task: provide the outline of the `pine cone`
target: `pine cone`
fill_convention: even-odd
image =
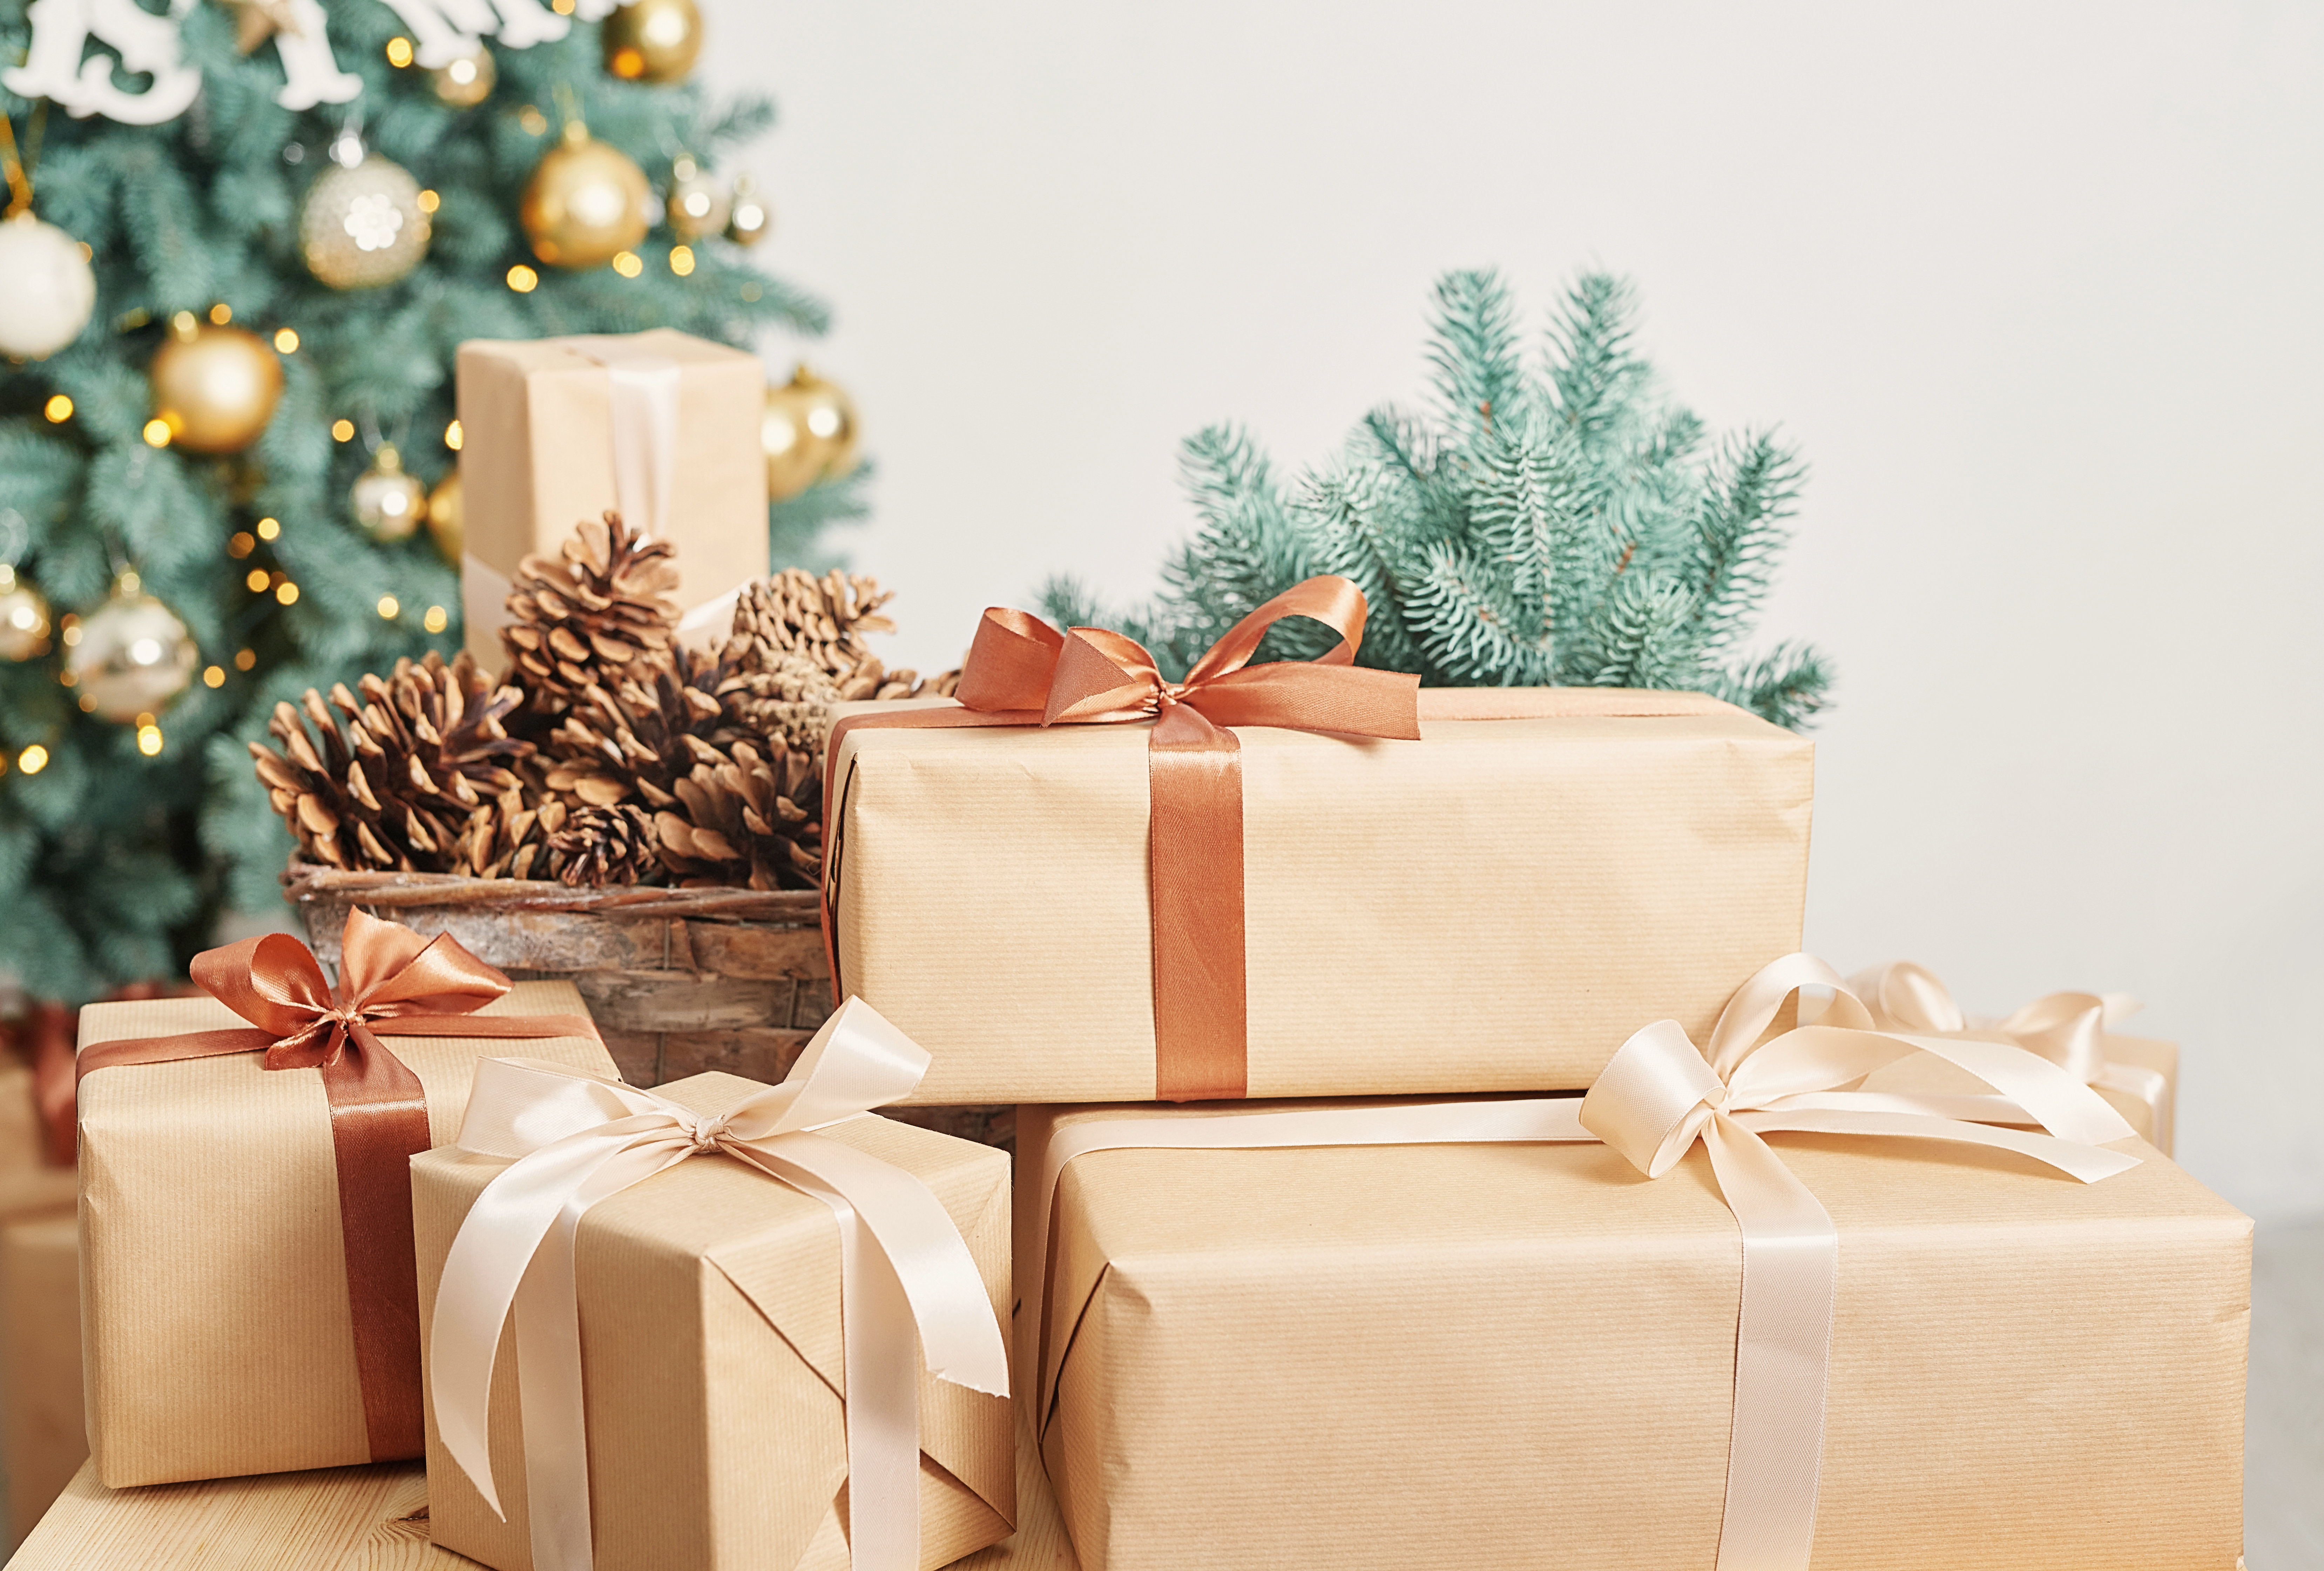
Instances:
[[[544,742],[546,785],[550,791],[571,799],[576,806],[611,807],[636,798],[650,808],[667,808],[677,802],[670,788],[697,763],[724,757],[709,744],[724,715],[715,690],[726,673],[724,666],[678,652],[675,660],[663,660],[613,687],[590,685]]]
[[[512,662],[508,679],[526,690],[532,712],[553,715],[564,711],[592,684],[615,684],[641,662],[667,657],[680,613],[668,595],[679,582],[671,545],[636,534],[615,513],[608,512],[602,522],[584,522],[562,548],[560,559],[529,554],[521,563],[506,605],[512,620],[501,633]]]
[[[569,885],[592,887],[643,883],[661,871],[662,864],[654,819],[645,809],[631,803],[609,807],[584,806],[574,811],[565,827],[549,839],[549,847],[557,861],[558,879]]]
[[[454,869],[477,878],[522,880],[549,875],[552,865],[549,841],[566,826],[570,809],[563,799],[538,794],[532,787],[521,785],[478,807],[469,817],[461,844],[461,864]]]
[[[361,701],[343,685],[334,685],[328,704],[311,688],[300,707],[280,702],[269,727],[282,751],[249,743],[257,773],[309,860],[337,867],[438,872],[459,870],[469,818],[477,808],[521,784],[512,767],[531,754],[530,744],[509,737],[503,722],[523,700],[514,688],[490,689],[465,652],[448,665],[433,651],[419,662],[400,659],[389,678],[367,675],[359,681]]]
[[[872,657],[863,633],[895,632],[894,624],[877,612],[892,597],[867,576],[847,576],[835,569],[818,579],[801,568],[792,567],[746,587],[737,600],[733,624],[733,637],[766,652],[760,669],[768,669],[775,653],[803,654],[836,680],[847,679]]]
[[[763,755],[748,742],[733,742],[722,761],[699,764],[673,786],[681,810],[663,810],[653,816],[666,866],[687,883],[733,884],[761,890],[819,888],[821,874],[821,771],[813,752],[774,745]]]
[[[831,723],[830,707],[841,699],[841,690],[823,670],[804,655],[767,651],[772,661],[767,669],[743,670],[723,680],[716,691],[729,721],[744,732],[820,756]]]

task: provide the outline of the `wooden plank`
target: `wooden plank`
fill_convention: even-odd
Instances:
[[[761,979],[822,978],[826,969],[820,929],[711,922],[688,922],[682,925],[695,969],[731,977]]]
[[[633,1031],[715,1031],[788,1025],[795,983],[741,980],[687,972],[619,969],[579,970],[571,976],[600,1029]],[[666,1067],[665,1077],[676,1077]]]
[[[475,1563],[435,1548],[427,1540],[425,1471],[415,1462],[111,1491],[97,1483],[92,1465],[85,1465],[9,1563],[10,1571],[78,1571],[89,1566],[138,1566],[143,1571],[279,1571],[287,1566],[325,1571],[465,1571]]]
[[[431,1545],[427,1535],[425,1473],[416,1462],[109,1491],[97,1483],[92,1467],[85,1465],[13,1559],[8,1571],[83,1571],[86,1567],[134,1566],[152,1571],[471,1571],[475,1563]],[[954,1571],[1078,1571],[1030,1437],[1019,1427],[1018,1529],[1009,1539],[955,1563]]]
[[[811,1030],[819,1027],[834,1011],[828,975],[819,974],[813,978],[800,982],[789,1022],[795,1027]]]
[[[652,1086],[664,1078],[661,1062],[662,1039],[660,1033],[617,1030],[600,1025],[599,1031],[624,1082],[636,1086]]]

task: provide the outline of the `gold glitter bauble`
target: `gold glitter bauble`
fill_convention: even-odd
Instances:
[[[426,521],[432,541],[446,561],[456,568],[461,565],[465,550],[465,524],[460,470],[456,467],[448,472],[428,496],[426,506]]]
[[[0,565],[0,660],[16,663],[47,652],[51,627],[51,610],[45,599],[34,587],[18,579],[12,566]]]
[[[352,168],[331,165],[313,182],[302,205],[300,226],[301,253],[311,273],[325,284],[339,291],[375,287],[399,282],[415,269],[427,254],[431,234],[429,217],[420,205],[419,182],[402,167],[377,155],[368,155]]]
[[[171,443],[190,452],[214,455],[239,452],[252,444],[266,427],[282,391],[283,374],[277,351],[255,335],[239,328],[203,324],[183,311],[174,319],[172,334],[157,348],[148,369],[155,417],[168,428]]]
[[[793,497],[822,481],[839,478],[853,470],[857,461],[858,425],[854,405],[844,389],[800,366],[788,384],[770,387],[765,394],[761,439],[767,463],[770,496],[775,501]]]
[[[87,248],[62,230],[34,217],[28,207],[0,225],[0,280],[5,280],[5,289],[0,289],[0,355],[17,359],[42,359],[75,341],[92,313],[97,290]]]
[[[737,175],[733,180],[730,218],[726,231],[729,240],[745,246],[755,245],[771,231],[773,217],[770,208],[757,193],[755,183],[748,174]]]
[[[567,127],[563,141],[543,157],[524,190],[518,216],[537,258],[545,263],[569,269],[595,268],[641,242],[649,229],[650,185],[639,166],[618,149],[592,138],[577,121]]]
[[[472,107],[485,101],[496,84],[497,68],[490,49],[479,42],[472,52],[429,70],[430,89],[440,103],[456,108]]]
[[[400,454],[393,445],[383,442],[374,453],[371,467],[353,484],[349,498],[358,525],[375,543],[397,543],[412,536],[425,519],[429,506],[427,491],[420,482],[402,469]]]
[[[162,602],[143,592],[136,574],[124,572],[116,581],[110,600],[81,622],[78,638],[67,658],[68,668],[91,711],[107,719],[128,724],[142,715],[158,714],[189,684],[198,662],[198,648],[182,621]]]
[[[727,226],[732,203],[723,182],[705,170],[689,155],[680,154],[673,162],[672,178],[666,199],[667,218],[673,232],[682,240],[692,241],[718,234]]]
[[[703,21],[696,0],[628,0],[605,19],[600,34],[607,73],[624,80],[666,85],[681,80],[693,69],[703,46]]]

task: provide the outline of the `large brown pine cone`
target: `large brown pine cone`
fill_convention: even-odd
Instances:
[[[894,632],[894,623],[878,612],[892,596],[867,576],[848,576],[835,569],[818,578],[800,568],[788,568],[746,587],[737,599],[732,634],[770,654],[791,653],[806,656],[837,681],[853,674],[872,655],[863,633]]]
[[[825,672],[807,656],[790,652],[752,651],[753,656],[766,657],[763,668],[739,670],[718,684],[717,694],[729,721],[742,732],[820,756],[831,723],[831,707],[841,700],[841,690]]]
[[[570,809],[565,799],[538,792],[529,784],[514,788],[479,806],[468,818],[460,847],[461,860],[454,870],[477,878],[521,880],[549,877],[553,866],[549,842],[565,827]]]
[[[813,752],[771,744],[763,752],[746,741],[728,744],[723,761],[701,763],[673,786],[679,808],[653,816],[665,864],[686,883],[744,885],[758,890],[818,888],[821,875],[821,768]]]
[[[715,693],[724,668],[681,651],[612,685],[593,685],[585,690],[543,743],[543,778],[549,790],[579,806],[610,807],[635,799],[650,808],[667,808],[677,801],[669,788],[699,762],[721,757],[708,740],[719,730],[724,712]]]
[[[602,522],[584,522],[555,559],[535,554],[523,559],[506,605],[512,620],[501,633],[511,663],[508,679],[526,690],[533,713],[561,714],[592,684],[613,685],[640,665],[668,656],[680,612],[669,596],[679,581],[671,545],[633,532],[618,513],[608,512]]]
[[[310,688],[300,706],[278,703],[269,728],[281,750],[249,743],[256,771],[308,859],[336,867],[428,872],[464,871],[462,842],[475,809],[521,785],[514,770],[533,750],[508,735],[503,723],[523,700],[514,688],[491,689],[465,652],[448,664],[432,651],[419,662],[400,659],[390,676],[365,675],[358,684],[362,698],[336,684],[328,702]]]

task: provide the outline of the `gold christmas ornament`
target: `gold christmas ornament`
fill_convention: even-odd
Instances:
[[[108,602],[83,620],[66,664],[88,709],[108,720],[129,724],[143,715],[158,715],[189,683],[198,662],[198,650],[183,622],[161,601],[143,592],[137,574],[126,571],[117,578]]]
[[[691,241],[716,235],[727,226],[732,204],[723,182],[705,170],[690,155],[681,154],[673,162],[671,181],[665,202],[669,226],[680,239]]]
[[[446,562],[456,568],[461,565],[465,550],[463,496],[460,472],[456,466],[446,474],[426,500],[426,521],[431,538]]]
[[[44,597],[33,587],[17,578],[13,566],[0,564],[0,660],[16,663],[46,653],[51,627],[51,610]]]
[[[156,422],[166,430],[166,442],[199,454],[229,454],[247,448],[265,429],[282,391],[283,378],[279,355],[265,341],[240,328],[201,323],[188,311],[174,317],[171,334],[155,352],[148,370]]]
[[[607,73],[624,80],[666,85],[681,80],[694,69],[703,46],[703,21],[696,0],[628,0],[605,19],[600,34]]]
[[[455,108],[473,107],[487,99],[497,82],[496,63],[488,47],[480,42],[469,52],[429,71],[430,89],[440,103]]]
[[[788,500],[822,481],[839,478],[852,471],[857,463],[858,427],[856,411],[846,391],[800,365],[788,384],[768,388],[762,416],[761,440],[767,461],[770,498]]]
[[[748,174],[739,174],[733,180],[730,218],[726,229],[727,237],[738,245],[747,246],[755,245],[770,232],[773,220],[771,210],[757,193],[755,183]]]
[[[376,543],[392,544],[410,538],[424,521],[428,506],[427,488],[402,469],[400,453],[392,444],[383,442],[375,450],[370,468],[353,484],[349,499],[359,527]]]
[[[523,193],[518,216],[537,258],[545,263],[568,269],[594,268],[636,246],[648,233],[650,188],[641,167],[619,150],[590,137],[585,126],[576,120],[567,125],[562,142],[541,159]]]
[[[381,287],[406,277],[426,255],[431,236],[430,218],[421,205],[420,183],[402,167],[378,155],[366,155],[351,167],[330,166],[313,182],[302,205],[300,225],[301,252],[314,277],[336,290]]]
[[[42,359],[70,344],[88,323],[96,300],[96,280],[85,248],[64,231],[34,217],[29,207],[22,207],[0,226],[0,355],[17,359]]]

